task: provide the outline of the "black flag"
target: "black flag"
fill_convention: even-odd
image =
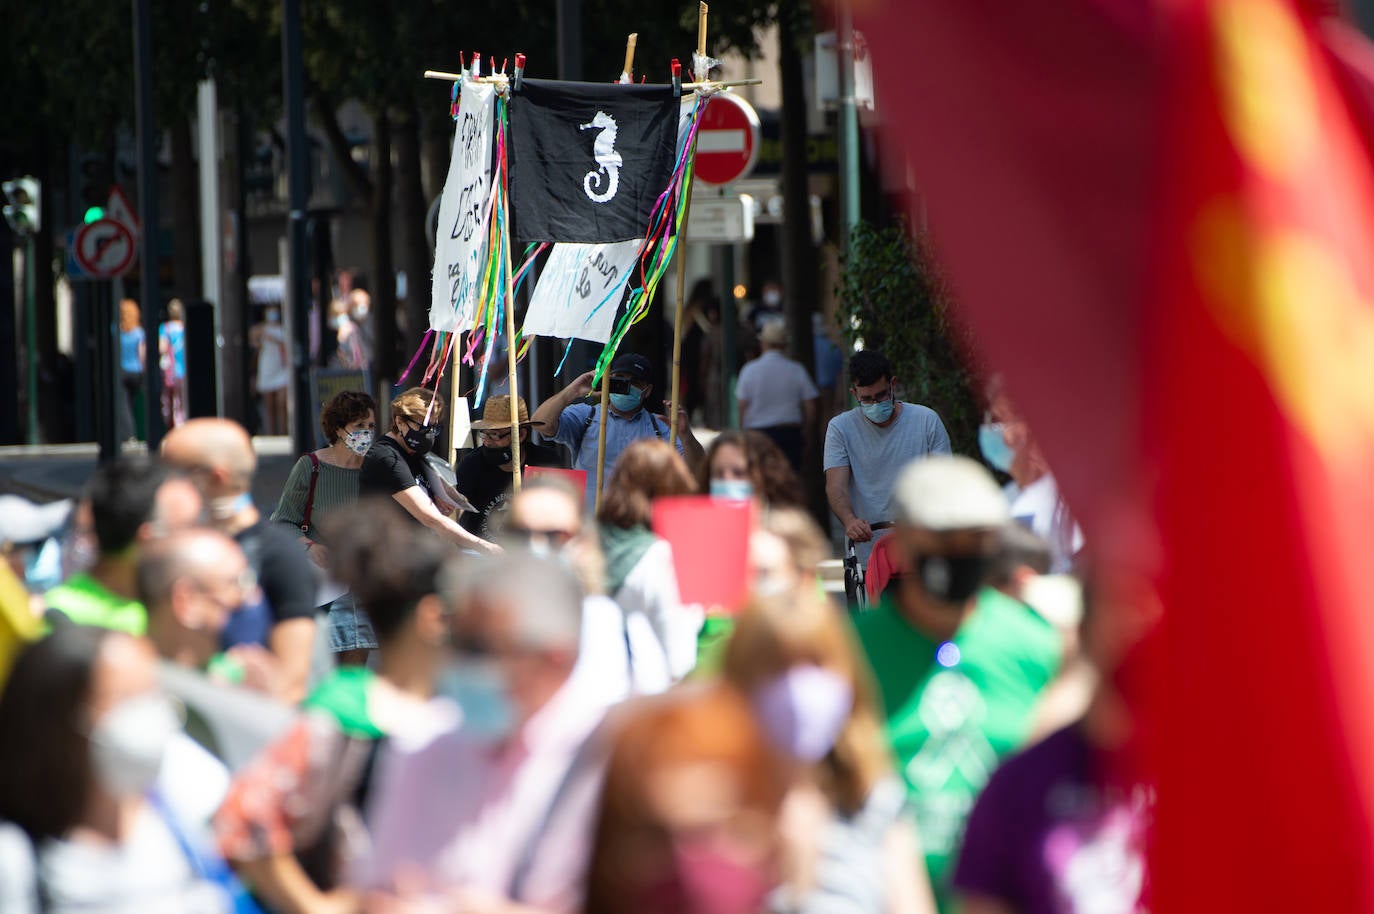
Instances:
[[[514,235],[517,246],[535,242],[609,243],[645,237],[654,204],[670,182],[674,165],[679,102],[671,86],[619,85],[525,79],[510,104],[510,172]]]

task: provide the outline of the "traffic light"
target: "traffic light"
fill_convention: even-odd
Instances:
[[[30,235],[38,233],[41,227],[41,218],[40,181],[30,176],[26,176],[13,180],[5,181],[0,187],[3,191],[4,200],[3,213],[12,230],[19,235]]]
[[[101,155],[89,154],[82,157],[80,168],[80,186],[79,191],[84,223],[88,224],[102,218],[114,183],[112,168],[107,158]]]

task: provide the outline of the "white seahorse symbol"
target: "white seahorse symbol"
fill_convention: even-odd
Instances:
[[[599,110],[590,123],[580,125],[579,130],[593,129],[601,131],[594,140],[593,152],[600,169],[588,172],[584,177],[584,191],[594,203],[608,203],[617,193],[619,171],[623,163],[622,157],[614,148],[617,135],[617,126],[614,118]]]

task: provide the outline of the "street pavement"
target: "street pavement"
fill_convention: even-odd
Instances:
[[[0,492],[18,494],[39,502],[77,497],[97,466],[98,448],[94,443],[0,447]],[[254,501],[260,509],[269,512],[274,508],[296,456],[290,437],[285,436],[259,436],[252,440],[259,462],[253,488]],[[126,446],[125,453],[146,453],[146,445],[139,443]]]

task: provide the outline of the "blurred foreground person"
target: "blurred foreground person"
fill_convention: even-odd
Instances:
[[[85,488],[83,500],[89,507],[98,553],[90,568],[75,574],[45,594],[46,605],[76,624],[93,625],[142,636],[148,620],[137,593],[136,570],[140,544],[154,537],[173,534],[199,521],[204,504],[193,485],[188,480],[169,476],[164,468],[143,457],[124,457],[98,467]]]
[[[767,899],[782,878],[779,820],[788,782],[786,765],[759,730],[746,700],[730,687],[715,686],[680,690],[624,708],[617,726],[597,819],[584,914],[755,914],[767,910]]]
[[[970,816],[953,883],[962,896],[961,914],[1073,914],[1087,910],[1100,914],[1129,914],[1149,910],[1145,860],[1147,834],[1153,815],[1153,790],[1136,778],[1140,749],[1134,715],[1122,694],[1136,668],[1134,651],[1159,616],[1158,604],[1144,587],[1110,585],[1090,602],[1082,622],[1082,642],[1087,658],[1099,674],[1098,685],[1083,717],[1006,761],[992,777]]]
[[[154,655],[146,643],[118,632],[67,625],[29,648],[17,661],[0,701],[0,730],[7,740],[0,752],[0,818],[11,824],[0,826],[0,910],[7,914],[94,911],[128,914],[228,914],[242,891],[220,860],[185,823],[184,813],[153,788],[179,724],[175,706],[158,692]]]
[[[239,543],[256,577],[260,591],[231,619],[223,634],[222,645],[259,644],[268,648],[276,658],[278,698],[293,704],[305,695],[316,623],[314,615],[315,577],[303,550],[291,534],[266,520],[253,503],[251,488],[258,461],[246,429],[229,419],[197,417],[169,431],[160,446],[163,460],[191,475],[205,496],[210,524]]]
[[[934,914],[935,905],[924,869],[917,863],[920,851],[904,785],[893,771],[868,672],[836,608],[814,589],[798,589],[791,594],[753,601],[740,616],[725,655],[723,677],[747,695],[765,735],[790,766],[790,791],[784,811],[784,883],[769,908],[778,912],[845,912],[856,914]]]
[[[418,528],[374,499],[340,511],[325,532],[338,535],[332,558],[335,573],[373,619],[380,647],[376,672],[364,666],[339,667],[304,701],[305,715],[238,776],[215,822],[222,851],[257,894],[277,911],[322,914],[355,910],[359,900],[342,885],[348,863],[367,848],[365,809],[372,790],[379,748],[392,734],[425,725],[434,713],[427,703],[448,642],[444,608],[435,593],[440,572],[453,554],[452,547]]]
[[[70,498],[40,505],[18,495],[0,495],[0,551],[12,571],[31,594],[39,595],[59,583],[62,577],[61,546],[60,538],[71,517],[74,503]]]
[[[321,570],[329,568],[329,549],[322,531],[332,515],[358,502],[360,470],[365,455],[374,441],[376,430],[376,404],[372,397],[363,391],[347,390],[334,395],[321,410],[320,423],[327,445],[298,459],[291,469],[271,520],[288,526],[301,542],[314,565]],[[347,591],[325,581],[317,595],[317,615],[327,615],[329,645],[338,662],[350,665],[365,662],[369,652],[378,646],[365,612],[360,611]]]
[[[1024,744],[1038,698],[1059,667],[1061,644],[1056,630],[1024,605],[984,584],[1009,512],[1005,498],[984,466],[969,458],[943,455],[915,460],[900,472],[892,498],[899,510],[897,541],[911,570],[876,608],[856,615],[855,626],[878,683],[889,738],[908,786],[932,884],[943,911],[947,908],[947,870],[960,843],[966,816],[998,761]]]
[[[582,626],[577,665],[574,675],[586,678],[608,703],[617,702],[633,694],[657,694],[672,685],[665,653],[644,613],[627,614],[603,592],[605,571],[595,524],[583,519],[583,493],[565,480],[537,476],[526,481],[520,493],[512,497],[501,535],[504,541],[527,548],[534,554],[557,558],[575,569],[584,589]]]
[[[581,906],[590,833],[602,771],[599,729],[606,704],[574,671],[581,628],[582,591],[573,573],[557,562],[513,552],[493,559],[464,559],[442,580],[442,598],[451,618],[451,642],[456,649],[436,683],[437,692],[458,702],[460,721],[438,721],[433,733],[393,739],[382,758],[370,808],[373,848],[357,870],[361,887],[371,890],[370,909],[383,910],[401,901],[437,905],[436,910],[499,911],[526,908],[557,912],[575,911]]]
[[[687,675],[696,663],[697,637],[702,621],[700,612],[681,605],[670,545],[651,531],[653,500],[662,497],[692,494],[696,487],[684,461],[666,442],[643,438],[630,444],[621,455],[608,482],[597,516],[606,564],[606,591],[629,617],[640,613],[649,621],[667,657],[670,673],[675,680]]]

